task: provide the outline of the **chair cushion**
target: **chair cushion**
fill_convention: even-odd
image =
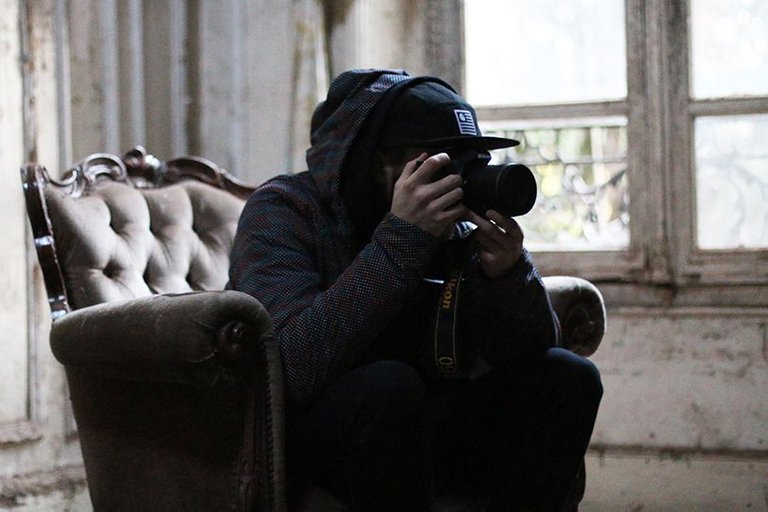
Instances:
[[[137,189],[124,183],[105,180],[90,189],[86,195],[76,198],[52,187],[46,188],[46,199],[70,305],[75,309],[99,303],[163,293],[223,289],[228,277],[229,255],[239,216],[245,201],[224,191],[196,181],[186,181],[156,189]]]

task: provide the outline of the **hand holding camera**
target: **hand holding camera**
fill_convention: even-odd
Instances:
[[[454,223],[466,214],[466,209],[461,201],[464,196],[462,187],[463,179],[458,174],[449,174],[437,177],[438,171],[451,163],[447,153],[439,153],[429,157],[427,153],[422,153],[417,159],[407,162],[394,187],[391,210],[395,215],[437,237],[441,237],[450,231]]]
[[[484,218],[469,210],[466,219],[479,227],[473,234],[478,245],[478,255],[483,273],[491,279],[500,277],[510,271],[519,260],[523,249],[523,233],[517,222],[512,218],[505,216],[494,210],[489,210]]]
[[[450,231],[454,222],[461,219],[469,221],[478,226],[475,236],[479,249],[478,254],[483,271],[490,278],[499,277],[509,271],[519,259],[522,252],[523,233],[513,216],[526,214],[533,206],[537,193],[536,183],[531,170],[521,164],[489,165],[490,155],[487,151],[467,149],[450,149],[429,157],[427,152],[406,164],[400,177],[395,184],[391,211],[401,218],[436,236],[441,236]]]

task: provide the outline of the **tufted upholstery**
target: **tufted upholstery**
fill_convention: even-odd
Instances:
[[[118,182],[106,182],[82,197],[73,199],[60,190],[46,188],[46,197],[55,232],[70,303],[76,308],[123,299],[145,297],[152,294],[201,290],[223,290],[227,278],[229,255],[239,215],[245,201],[226,192],[198,182],[185,181],[178,184],[157,189],[135,189]]]

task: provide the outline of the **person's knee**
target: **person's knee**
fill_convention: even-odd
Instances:
[[[562,348],[553,348],[548,351],[547,355],[548,365],[553,373],[558,379],[562,385],[572,389],[578,389],[579,395],[597,402],[602,398],[603,388],[599,370],[592,361]]]
[[[426,386],[410,366],[396,361],[383,361],[358,367],[347,372],[331,385],[313,405],[302,420],[300,437],[307,450],[321,454],[316,458],[335,457],[340,453],[347,453],[350,442],[374,439],[387,443],[387,435],[401,435],[406,442],[408,436],[416,437],[419,424],[415,418],[426,399]],[[317,445],[325,447],[318,451]]]

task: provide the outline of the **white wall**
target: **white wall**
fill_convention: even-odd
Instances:
[[[593,438],[592,451],[588,460],[588,487],[583,510],[697,511],[768,510],[768,321],[768,309],[681,308],[669,309],[660,308],[620,308],[609,311],[608,332],[594,359],[602,373],[605,393]]]
[[[24,161],[41,159],[57,164],[59,158],[55,44],[55,2],[38,1],[26,6],[15,0],[0,0],[0,107],[0,175],[4,184],[0,189],[0,269],[0,416],[0,507],[12,510],[56,510],[70,503],[81,503],[84,511],[87,502],[79,447],[67,419],[67,399],[63,372],[52,356],[47,344],[49,320],[41,276],[28,241],[28,231],[19,170]]]

